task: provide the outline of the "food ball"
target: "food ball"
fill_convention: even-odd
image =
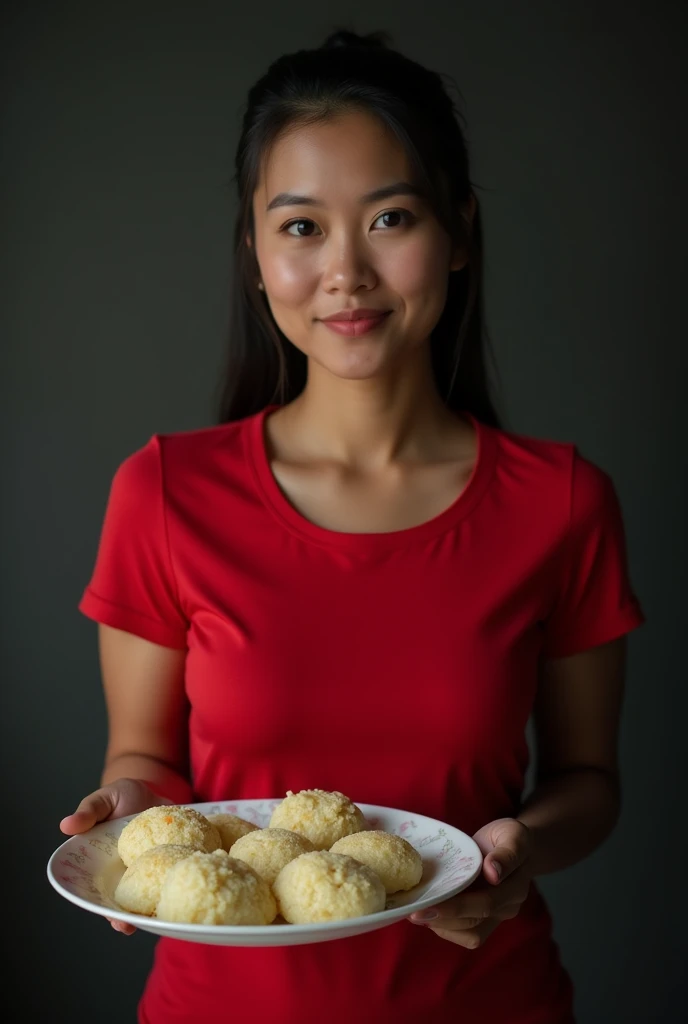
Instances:
[[[177,845],[188,845],[208,853],[222,847],[219,831],[204,816],[194,809],[176,805],[152,806],[140,813],[124,827],[118,841],[118,854],[127,868],[147,850],[155,846],[172,844]]]
[[[290,924],[318,923],[358,917],[384,910],[386,899],[384,884],[373,870],[353,858],[346,855],[322,851],[303,854],[290,862],[279,873],[273,887],[282,917]]]
[[[247,863],[267,882],[272,885],[282,868],[292,860],[304,853],[313,851],[314,847],[310,840],[298,833],[279,828],[267,828],[248,833],[236,841],[229,851],[230,855]]]
[[[230,851],[233,844],[241,837],[251,832],[258,830],[258,826],[236,815],[227,813],[216,813],[207,815],[207,820],[211,822],[217,829],[220,834],[222,848],[226,851]]]
[[[195,852],[195,848],[191,846],[169,844],[149,848],[126,869],[119,882],[115,891],[115,899],[122,908],[130,912],[150,916],[154,914],[160,895],[161,888],[168,871],[174,864]]]
[[[209,925],[267,925],[273,922],[277,914],[276,902],[269,885],[247,863],[231,857],[225,850],[217,850],[211,853],[196,852],[172,866],[166,874],[157,908],[157,918],[167,921]]]
[[[316,850],[328,851],[336,841],[344,836],[364,830],[367,824],[362,812],[349,798],[339,791],[328,792],[320,789],[310,789],[295,793],[288,791],[285,799],[274,809],[270,822],[270,827],[278,827],[297,832],[307,837],[313,844]]]
[[[410,890],[421,881],[423,870],[422,858],[416,849],[405,838],[378,830],[364,831],[341,838],[331,847],[331,852],[349,855],[374,870],[383,882],[387,894]]]

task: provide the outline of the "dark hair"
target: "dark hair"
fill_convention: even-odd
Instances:
[[[440,75],[386,46],[387,35],[379,32],[363,36],[342,29],[329,36],[320,48],[280,56],[249,92],[234,164],[239,203],[234,240],[229,350],[220,403],[220,422],[234,421],[257,412],[274,403],[284,404],[296,398],[306,384],[307,360],[277,326],[263,292],[258,289],[259,271],[254,249],[245,240],[253,235],[253,197],[265,155],[286,126],[314,124],[351,109],[365,110],[380,119],[403,144],[429,203],[455,243],[468,245],[468,264],[460,271],[450,272],[446,304],[431,337],[433,369],[439,392],[450,409],[470,412],[484,423],[499,425],[491,397],[486,366],[482,300],[482,229],[477,206],[471,231],[459,208],[472,196],[467,147],[457,112]]]

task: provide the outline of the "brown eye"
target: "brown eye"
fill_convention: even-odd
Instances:
[[[313,221],[305,219],[307,220],[297,220],[289,223],[282,229],[287,233],[295,237],[310,237],[314,232],[316,226]],[[292,231],[291,228],[296,228],[296,231]]]
[[[382,220],[382,228],[392,229],[412,222],[412,216],[408,211],[402,210],[391,210],[384,213],[379,216],[374,223],[376,224]]]

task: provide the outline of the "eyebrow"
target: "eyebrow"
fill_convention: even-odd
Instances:
[[[412,196],[423,199],[423,190],[408,182],[401,181],[373,190],[361,196],[359,202],[363,205],[383,201],[395,196]],[[266,212],[282,207],[295,205],[316,206],[324,206],[323,202],[315,197],[287,192],[281,192],[274,197],[267,206]]]

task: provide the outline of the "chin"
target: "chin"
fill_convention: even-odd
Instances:
[[[330,351],[323,353],[313,351],[309,354],[310,358],[331,375],[344,380],[366,380],[388,374],[393,365],[399,362],[400,352],[393,354],[387,346],[378,345],[359,345],[358,350],[350,345],[339,351]]]
[[[378,360],[372,360],[364,362],[360,361],[335,364],[331,363],[323,363],[319,364],[333,376],[343,380],[366,380],[373,379],[382,375],[388,370],[386,364]]]

